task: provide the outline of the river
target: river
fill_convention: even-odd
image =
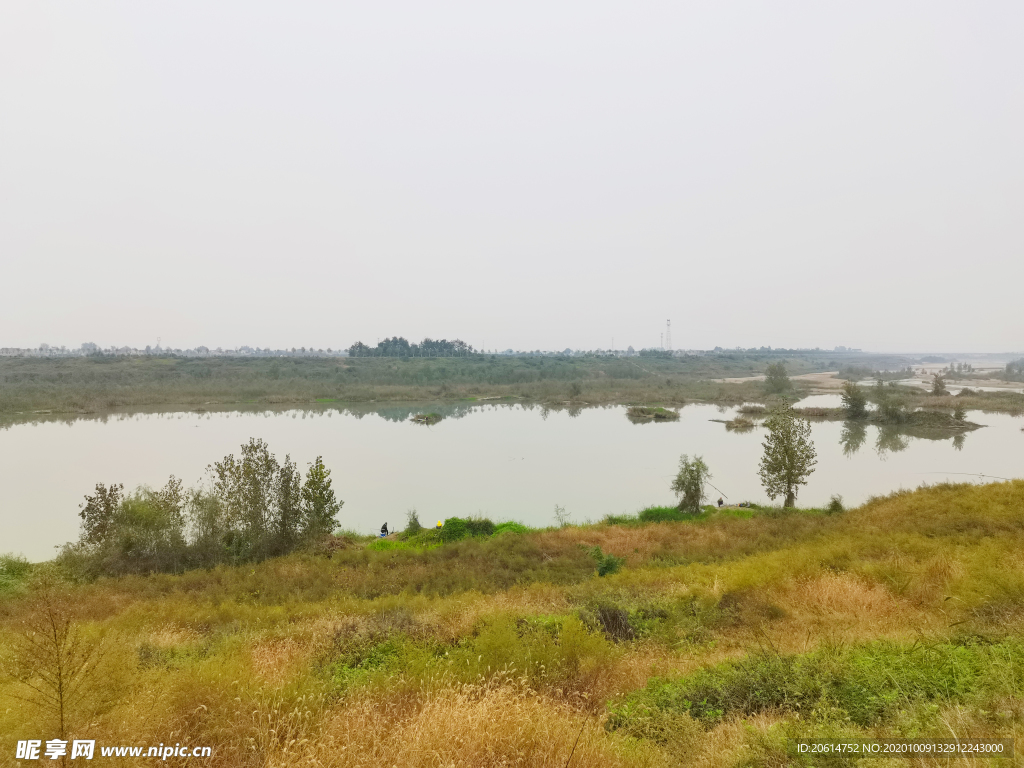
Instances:
[[[424,525],[446,517],[480,515],[538,526],[552,525],[555,504],[563,507],[574,521],[596,521],[610,513],[631,513],[648,505],[673,503],[669,487],[681,453],[702,455],[712,472],[711,500],[768,502],[757,476],[765,430],[729,431],[718,420],[732,419],[736,410],[708,405],[687,405],[676,422],[632,424],[621,407],[549,410],[536,406],[467,404],[454,406],[258,411],[162,412],[107,415],[101,418],[55,419],[13,424],[0,429],[0,551],[22,554],[34,561],[50,559],[59,545],[78,538],[78,505],[96,483],[162,486],[171,473],[192,485],[202,482],[207,465],[235,451],[250,437],[264,438],[280,459],[289,453],[303,468],[320,454],[331,471],[337,494],[345,503],[340,516],[342,527],[368,534],[387,522],[391,528],[404,526],[406,511],[415,507]],[[819,465],[797,500],[801,506],[824,505],[834,493],[853,506],[872,496],[944,481],[973,482],[1024,476],[1024,418],[970,411],[968,419],[987,426],[957,439],[924,439],[865,426],[861,435],[839,422],[816,422],[811,429]],[[408,416],[426,410],[441,412],[446,417],[433,427],[411,423]],[[799,405],[834,406],[835,394],[804,399]]]

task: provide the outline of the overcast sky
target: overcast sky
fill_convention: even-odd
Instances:
[[[653,347],[671,317],[674,347],[844,345],[882,351],[1024,350],[1024,4],[1017,2],[491,2],[64,2],[5,0],[0,18],[0,346],[145,344],[339,347],[392,335],[462,338],[480,348]]]

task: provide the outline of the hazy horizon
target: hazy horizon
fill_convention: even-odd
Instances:
[[[1007,353],[1024,348],[1019,309],[1024,272],[1024,47],[1018,43],[1024,7],[1016,3],[537,3],[491,6],[462,2],[350,5],[248,2],[151,4],[112,2],[74,5],[16,0],[0,8],[0,258],[5,291],[0,307],[0,347],[154,345],[169,347],[342,347],[389,336],[455,338],[486,349],[655,348],[670,317],[674,348],[847,347],[906,354]]]

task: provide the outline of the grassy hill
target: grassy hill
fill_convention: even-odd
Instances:
[[[212,746],[217,766],[566,766],[627,766],[775,766],[799,763],[785,753],[786,739],[797,737],[1018,738],[1024,735],[1024,480],[983,486],[945,485],[894,494],[849,511],[753,509],[709,510],[693,520],[646,523],[669,511],[603,524],[532,531],[514,525],[449,542],[436,531],[381,541],[339,539],[333,551],[284,557],[248,566],[70,584],[52,565],[29,567],[11,558],[0,562],[0,657],[9,673],[26,629],[46,627],[46,615],[70,619],[84,649],[102,649],[95,671],[82,677],[82,696],[69,708],[68,730],[107,745],[176,743]],[[16,739],[53,737],[52,713],[13,698],[27,688],[9,677],[0,684],[0,754],[12,755]],[[46,670],[23,666],[14,675],[36,683]]]

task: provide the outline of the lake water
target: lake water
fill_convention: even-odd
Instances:
[[[608,513],[634,512],[647,505],[673,503],[669,487],[681,453],[702,455],[713,473],[711,499],[768,502],[757,477],[764,429],[732,433],[716,420],[732,419],[736,410],[708,405],[687,405],[677,422],[632,424],[621,407],[553,410],[515,405],[405,407],[391,406],[377,410],[163,412],[14,424],[0,430],[0,552],[20,553],[35,561],[52,558],[55,547],[78,537],[78,504],[96,483],[162,486],[171,473],[193,485],[203,480],[207,465],[235,451],[250,437],[264,438],[280,459],[287,453],[303,467],[322,454],[343,504],[342,526],[370,534],[383,524],[404,527],[406,510],[416,507],[423,525],[452,516],[486,515],[495,520],[514,519],[533,525],[552,525],[554,505],[562,505],[575,521],[598,520]],[[922,439],[865,426],[861,435],[834,421],[812,424],[819,465],[799,497],[800,505],[821,505],[837,493],[851,506],[871,496],[948,480],[973,482],[1024,476],[1024,419],[972,411],[968,419],[988,426],[956,439]],[[410,415],[426,410],[443,413],[447,418],[430,428],[408,421]],[[831,406],[839,403],[835,394],[802,400],[801,405]]]

